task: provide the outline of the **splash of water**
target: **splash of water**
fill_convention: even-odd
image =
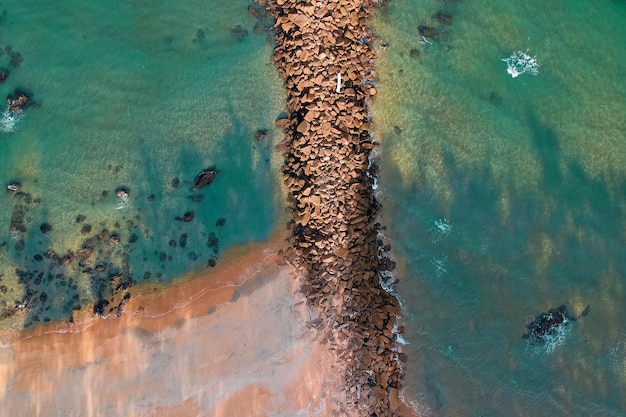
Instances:
[[[13,112],[7,107],[0,117],[0,131],[5,132],[13,132],[17,123],[21,118],[22,114],[21,112]]]
[[[538,75],[539,71],[539,64],[536,59],[536,57],[532,57],[526,53],[522,51],[517,51],[507,58],[502,59],[502,61],[507,63],[507,73],[511,75],[513,79],[525,73],[529,73],[533,75]]]

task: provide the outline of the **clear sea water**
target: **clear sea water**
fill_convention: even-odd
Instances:
[[[280,185],[280,159],[273,149],[282,134],[274,128],[274,120],[284,109],[284,90],[271,62],[272,42],[265,34],[253,34],[257,19],[245,9],[252,3],[246,0],[212,1],[135,1],[122,3],[24,0],[0,5],[0,66],[11,73],[0,89],[4,98],[17,87],[32,93],[36,105],[26,109],[20,118],[4,114],[0,130],[0,181],[3,187],[12,180],[22,182],[22,197],[0,191],[0,295],[0,315],[23,301],[30,290],[37,301],[44,291],[47,297],[32,312],[4,325],[20,326],[46,320],[67,320],[72,310],[111,295],[110,275],[122,272],[136,281],[165,282],[191,270],[209,270],[208,263],[234,244],[266,239],[276,227],[284,205]],[[104,229],[121,236],[118,246],[99,241],[90,260],[108,264],[102,273],[84,273],[76,259],[65,267],[43,256],[49,248],[61,255],[79,250],[86,239],[99,234]],[[192,192],[193,179],[199,171],[214,166],[219,172],[212,185]],[[17,206],[24,210],[24,233],[10,233],[10,223]],[[120,185],[130,189],[128,202],[118,198],[114,192]],[[10,65],[10,51],[23,57],[17,69]],[[268,135],[261,142],[254,139],[258,129],[268,129]],[[196,215],[193,222],[176,221],[189,211]],[[53,230],[44,235],[39,229],[42,223],[49,223]],[[15,269],[31,273],[20,281]],[[92,233],[80,233],[85,224],[92,225]],[[86,217],[82,223],[75,222],[78,214]],[[176,177],[180,182],[177,189],[171,185]]]
[[[626,408],[626,200],[626,4],[622,1],[473,1],[393,0],[377,14],[373,27],[389,48],[378,57],[379,91],[374,107],[375,133],[382,144],[380,185],[384,219],[398,265],[399,289],[404,305],[408,357],[405,396],[423,416],[477,417],[538,416],[625,416]],[[522,339],[527,324],[543,311],[563,305],[578,318],[589,304],[588,313],[542,344]],[[512,78],[503,60],[520,51],[539,63],[537,76],[527,72]],[[416,27],[431,26],[442,32],[438,40],[421,40]],[[431,17],[441,10],[452,15],[452,25],[446,25]]]

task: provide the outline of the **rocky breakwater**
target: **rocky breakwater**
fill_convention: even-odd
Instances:
[[[380,237],[380,225],[375,221],[379,207],[373,188],[376,165],[371,162],[370,155],[375,145],[371,135],[367,103],[376,92],[373,82],[376,76],[373,66],[375,52],[371,44],[372,34],[364,25],[376,1],[348,0],[301,1],[287,0],[256,0],[275,20],[276,45],[273,60],[286,85],[288,116],[276,122],[285,132],[285,138],[278,147],[286,155],[283,171],[290,207],[293,212],[291,247],[285,251],[288,261],[301,270],[307,278],[303,285],[309,304],[316,307],[321,319],[315,321],[340,359],[339,365],[345,378],[342,399],[337,406],[342,415],[395,416],[394,403],[402,376],[399,361],[406,358],[397,349],[395,328],[399,307],[397,300],[381,287],[381,276],[395,267],[385,254],[387,249]]]

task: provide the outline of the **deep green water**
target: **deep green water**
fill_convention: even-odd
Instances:
[[[272,148],[281,135],[274,129],[274,120],[284,107],[282,84],[271,63],[272,44],[265,34],[252,34],[257,19],[245,10],[250,2],[243,0],[213,2],[194,1],[124,2],[113,7],[100,1],[27,1],[4,3],[0,8],[0,46],[20,53],[23,58],[18,68],[11,67],[9,52],[0,56],[0,67],[9,69],[10,75],[0,89],[4,97],[18,87],[32,93],[36,105],[26,109],[21,117],[4,117],[0,137],[0,179],[3,189],[10,180],[22,182],[22,196],[0,192],[0,281],[0,316],[17,305],[31,303],[30,313],[19,313],[10,325],[19,326],[49,319],[67,320],[72,310],[110,296],[117,282],[110,283],[111,276],[121,272],[124,280],[164,282],[191,270],[207,268],[210,259],[217,261],[224,249],[236,244],[265,239],[276,227],[282,203],[277,155]],[[118,246],[98,240],[89,265],[80,267],[76,255],[67,267],[44,257],[49,248],[61,255],[78,251],[86,239],[97,235],[104,229],[121,236]],[[212,185],[192,193],[193,178],[199,171],[213,165],[219,172]],[[10,233],[11,218],[20,206],[24,213],[24,232]],[[114,194],[120,185],[131,189],[127,203]],[[174,220],[193,210],[196,219],[189,223]],[[254,141],[257,129],[270,129],[266,139]],[[107,265],[105,271],[84,272],[101,261]],[[49,223],[53,230],[44,235],[39,229],[42,223]],[[80,233],[85,224],[92,225],[91,233]],[[175,177],[180,181],[178,189],[171,186]],[[78,215],[87,217],[82,223],[75,222]],[[21,280],[15,270],[23,271]]]
[[[626,3],[619,1],[590,2],[393,0],[377,16],[373,25],[382,40],[390,45],[378,58],[379,92],[374,106],[375,134],[382,143],[380,187],[384,222],[398,262],[399,293],[404,303],[408,357],[405,397],[425,416],[626,416],[626,303],[626,81]],[[521,339],[534,316],[565,303],[572,316],[580,316],[588,304],[588,313],[542,344]],[[505,59],[520,50],[539,62],[538,75],[526,73],[514,78],[508,74]],[[417,25],[433,26],[442,32],[438,40],[420,41]],[[431,17],[440,10],[452,14],[452,25],[444,25]]]

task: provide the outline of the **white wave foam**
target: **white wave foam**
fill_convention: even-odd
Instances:
[[[399,397],[402,402],[406,404],[409,404],[411,408],[417,415],[425,417],[429,417],[433,415],[433,411],[426,403],[426,399],[423,393],[419,393],[416,397],[412,398],[406,398],[406,390],[402,389],[399,393]]]
[[[431,260],[431,264],[435,267],[435,271],[438,277],[440,277],[446,273],[447,272],[446,265],[447,261],[447,257],[443,256],[440,258],[433,257]]]
[[[128,205],[128,196],[127,194],[125,195],[119,196],[119,200],[120,200],[116,208],[117,210],[121,210],[126,208]]]
[[[536,57],[532,57],[526,53],[522,51],[518,51],[513,53],[510,57],[502,59],[502,61],[507,63],[507,73],[511,75],[513,79],[525,73],[529,73],[533,75],[538,75],[539,71],[539,64],[536,59]]]
[[[571,333],[571,326],[568,322],[567,319],[562,326],[559,326],[553,334],[545,335],[540,337],[541,341],[537,343],[532,343],[532,349],[534,354],[550,354],[554,352],[557,348],[565,343],[568,337]]]
[[[436,219],[434,222],[435,227],[431,229],[431,241],[434,243],[438,243],[443,240],[446,236],[450,234],[452,227],[451,221],[444,217],[445,218]]]
[[[610,370],[625,377],[626,379],[626,331],[621,333],[620,341],[614,346],[610,348],[607,358],[609,362]]]
[[[23,114],[21,111],[15,112],[10,111],[8,106],[3,113],[0,119],[0,131],[5,132],[13,132],[18,121],[21,120]]]

